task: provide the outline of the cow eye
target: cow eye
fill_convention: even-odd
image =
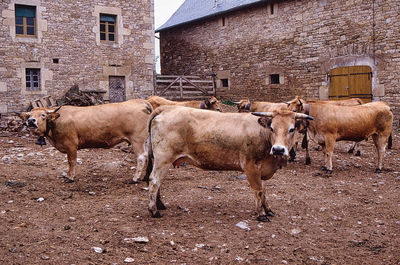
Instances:
[[[43,112],[41,115],[42,118],[45,118],[46,116]]]
[[[289,131],[289,133],[293,133],[295,129],[294,128],[290,128]]]

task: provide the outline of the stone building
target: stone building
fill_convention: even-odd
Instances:
[[[161,68],[162,74],[178,74],[217,75],[217,96],[234,99],[249,98],[253,100],[279,101],[290,99],[297,94],[309,99],[337,99],[349,97],[362,97],[366,101],[384,100],[390,104],[395,114],[395,124],[398,124],[400,107],[400,0],[311,0],[307,1],[291,0],[186,0],[170,19],[155,31],[160,33]]]
[[[151,94],[153,87],[154,57],[154,22],[153,0],[118,0],[114,1],[104,0],[69,1],[57,0],[2,0],[0,6],[0,113],[24,110],[30,101],[50,94],[54,99],[59,98],[71,87],[76,84],[84,91],[95,91],[102,94],[105,99],[111,102],[140,97]]]

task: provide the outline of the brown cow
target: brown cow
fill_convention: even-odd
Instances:
[[[139,99],[125,101],[125,102],[83,107],[67,106],[63,106],[57,109],[37,108],[32,109],[29,113],[23,113],[19,116],[27,121],[27,124],[36,136],[40,136],[38,144],[42,145],[45,144],[44,137],[46,137],[55,148],[61,152],[67,154],[69,165],[68,177],[66,178],[66,182],[73,182],[75,175],[75,169],[78,149],[95,148],[110,148],[122,142],[126,142],[131,145],[133,150],[137,156],[137,170],[132,181],[136,181],[144,174],[143,170],[147,162],[147,156],[144,149],[145,141],[147,137],[147,122],[153,109],[147,101]]]
[[[172,101],[159,96],[151,96],[147,98],[147,101],[152,105],[153,109],[155,109],[161,106],[166,105],[170,105],[183,106],[201,109],[212,110],[222,112],[222,107],[219,101],[214,97],[212,97],[208,100],[209,99],[202,101],[184,101],[182,102]]]
[[[359,98],[349,98],[351,99],[337,100],[324,101],[322,100],[308,100],[306,101],[302,99],[299,100],[302,102],[301,106],[298,111],[308,113],[309,111],[305,110],[305,107],[307,103],[321,103],[332,104],[340,106],[349,106],[362,105],[363,101]],[[306,134],[305,132],[304,137],[302,143],[302,147],[306,149],[306,163],[307,165],[311,164],[311,161],[308,146],[307,132]],[[355,150],[355,156],[360,156],[361,155],[359,142],[355,142],[353,146],[349,149],[348,153],[353,153]]]
[[[374,102],[361,105],[351,106],[340,106],[333,104],[328,104],[324,102],[308,102],[305,106],[305,113],[313,116],[316,119],[308,122],[307,132],[312,140],[321,145],[325,155],[325,165],[323,168],[328,174],[332,174],[332,156],[335,142],[345,140],[358,142],[366,139],[372,135],[378,154],[378,161],[377,172],[381,171],[382,167],[385,150],[385,146],[389,138],[389,149],[391,146],[391,132],[392,128],[393,114],[389,106],[384,102]]]
[[[284,111],[264,113],[255,113],[263,118],[246,113],[229,113],[207,112],[195,109],[183,107],[164,106],[155,110],[149,121],[149,134],[146,146],[149,157],[154,157],[154,163],[150,178],[150,184],[149,188],[150,194],[149,211],[153,217],[162,217],[158,210],[166,208],[159,199],[160,182],[167,172],[171,165],[178,166],[184,162],[188,162],[199,168],[207,170],[235,170],[244,172],[255,194],[258,217],[260,221],[269,221],[267,215],[274,216],[266,201],[266,185],[263,181],[271,178],[278,168],[285,164],[288,152],[292,145],[296,128],[299,123],[295,119],[313,119],[307,115],[290,111]]]
[[[239,112],[268,112],[282,110],[287,110],[296,111],[300,108],[302,108],[302,102],[299,96],[296,96],[293,100],[286,102],[279,103],[267,102],[258,101],[252,102],[249,100],[242,100],[238,102],[232,102],[237,105],[238,111]]]

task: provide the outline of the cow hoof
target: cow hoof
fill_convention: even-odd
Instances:
[[[326,170],[326,172],[325,170],[326,174],[330,175],[331,174],[334,172],[331,170]]]
[[[375,173],[382,173],[382,170],[378,168],[376,168]]]
[[[356,156],[361,156],[361,155],[360,151],[357,151],[355,155]]]
[[[354,149],[350,149],[348,152],[348,154],[352,154],[354,151]]]
[[[164,202],[158,201],[157,200],[156,205],[158,210],[165,210],[168,208],[162,203]]]
[[[271,210],[267,210],[266,215],[270,217],[274,217],[275,215],[273,211]]]
[[[159,212],[158,211],[154,214],[150,211],[152,218],[161,218],[162,216],[163,215]]]
[[[306,158],[306,165],[310,165],[311,163],[311,159],[310,158]]]
[[[74,180],[67,178],[65,178],[64,181],[66,183],[73,183],[74,181]]]
[[[261,222],[270,222],[270,221],[266,215],[261,215],[257,217],[257,220]]]
[[[326,166],[322,166],[321,169],[321,170],[326,172],[327,170]]]

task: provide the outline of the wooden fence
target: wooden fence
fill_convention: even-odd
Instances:
[[[208,98],[215,95],[216,91],[215,90],[214,80],[212,78],[208,79],[203,79],[198,76],[185,76],[163,75],[157,75],[156,79],[156,83],[154,91],[154,95],[162,96],[169,99],[174,100],[188,100],[203,99]]]

